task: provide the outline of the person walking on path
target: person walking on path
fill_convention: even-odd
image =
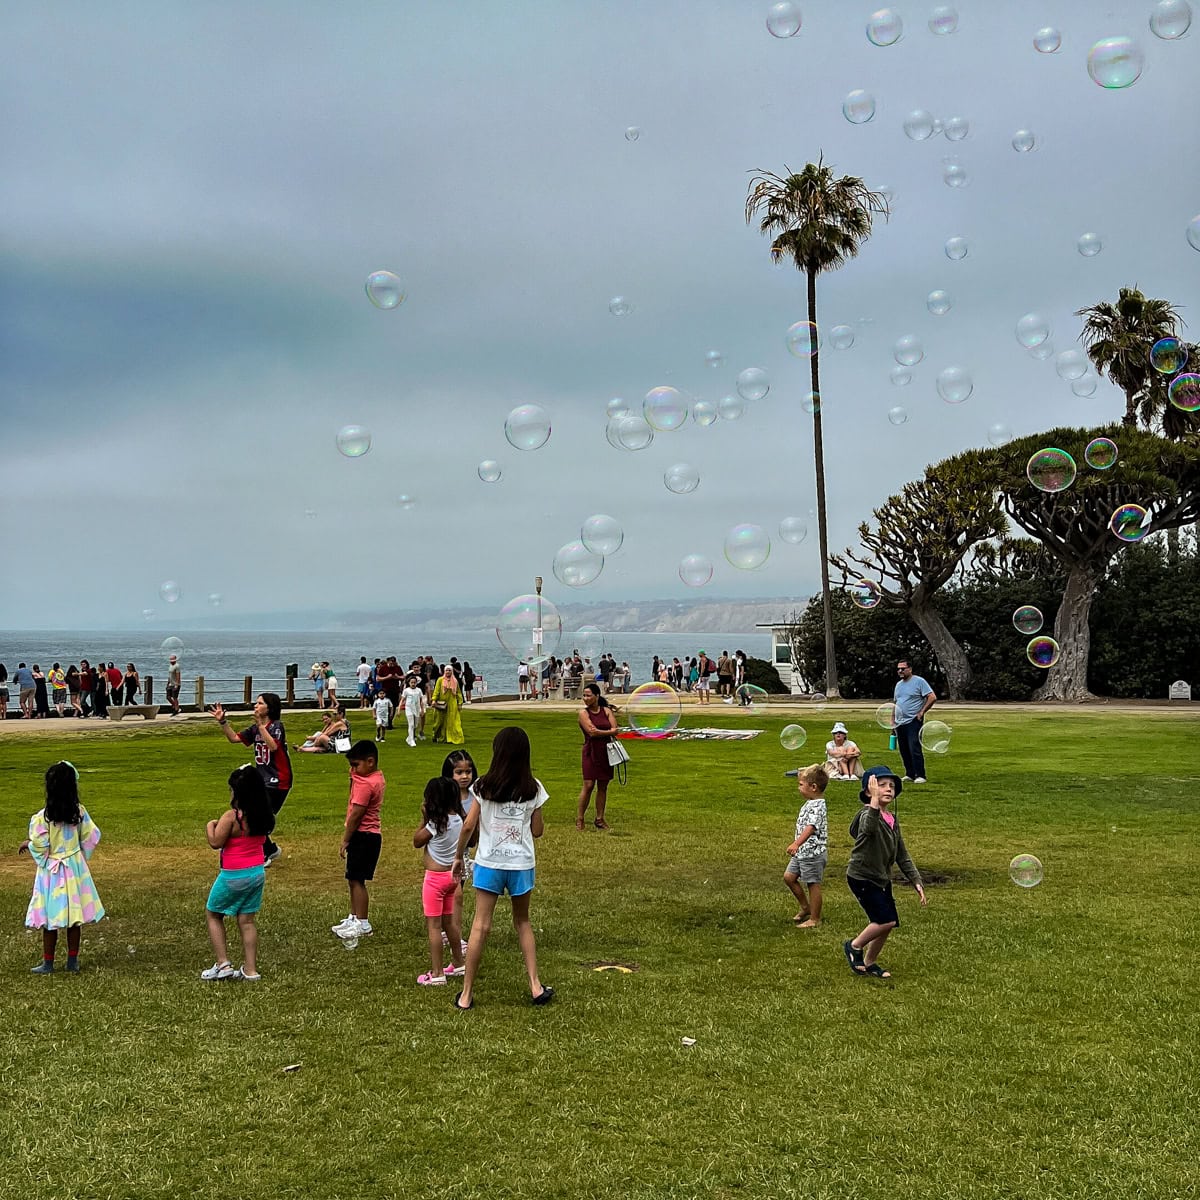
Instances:
[[[434,743],[461,745],[465,741],[461,719],[461,690],[452,668],[448,663],[435,685],[430,706],[434,710],[432,737]]]
[[[355,671],[357,683],[356,685],[360,710],[371,708],[371,686],[372,668],[365,656],[360,656],[360,661]]]
[[[925,715],[938,699],[926,680],[914,674],[910,662],[902,658],[897,665],[899,678],[894,690],[894,718],[897,741],[905,772],[903,780],[921,784],[926,782],[924,757],[920,737]]]
[[[166,697],[171,709],[171,716],[178,716],[181,711],[179,700],[181,685],[181,670],[176,654],[171,654],[169,658],[166,691]]]

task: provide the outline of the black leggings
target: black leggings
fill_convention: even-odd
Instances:
[[[288,795],[288,789],[283,789],[267,787],[266,792],[273,813],[277,815],[285,802]],[[277,845],[268,834],[264,841],[264,853],[268,856],[278,849]]]

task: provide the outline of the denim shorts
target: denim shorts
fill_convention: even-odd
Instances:
[[[476,863],[473,872],[473,885],[476,890],[502,895],[506,890],[512,898],[527,894],[533,890],[535,883],[535,869],[518,870],[489,868]]]
[[[786,873],[798,879],[803,884],[818,884],[822,883],[827,863],[827,853],[822,853],[818,855],[805,857],[797,855],[791,858]]]
[[[221,870],[210,891],[206,906],[209,911],[228,916],[258,912],[261,906],[265,877],[263,865],[239,869]]]

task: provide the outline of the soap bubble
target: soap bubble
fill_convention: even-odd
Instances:
[[[1033,44],[1038,53],[1049,54],[1057,52],[1061,46],[1061,33],[1055,27],[1043,27],[1035,34]]]
[[[1165,337],[1155,342],[1150,351],[1150,363],[1156,372],[1165,375],[1174,375],[1187,365],[1188,353],[1186,345],[1177,337]]]
[[[1192,373],[1178,375],[1170,384],[1168,390],[1169,403],[1181,411],[1189,413],[1200,411],[1200,374]]]
[[[1097,375],[1086,374],[1072,381],[1071,390],[1077,396],[1084,398],[1092,396],[1097,389],[1098,383]]]
[[[768,394],[770,387],[770,381],[766,372],[759,367],[749,367],[738,374],[736,381],[736,389],[738,393],[744,400],[751,402],[763,399]]]
[[[623,399],[618,397],[611,398],[606,406],[606,415],[609,419],[622,417],[628,414],[630,410],[628,402]]]
[[[502,470],[497,460],[485,459],[478,464],[477,473],[480,480],[487,483],[493,483],[499,481],[502,474]]]
[[[545,445],[551,434],[551,422],[549,413],[540,405],[530,403],[520,405],[512,409],[506,419],[504,429],[506,439],[514,448],[524,451],[534,451]]]
[[[924,357],[923,347],[919,339],[914,335],[903,335],[896,342],[892,351],[896,362],[903,366],[913,366],[919,363]]]
[[[1006,424],[999,422],[991,425],[988,430],[987,437],[990,444],[994,447],[1000,447],[1012,440],[1013,436],[1011,428]]]
[[[309,508],[304,509],[304,515],[306,518],[315,519],[318,515],[317,510]]]
[[[417,506],[417,499],[414,495],[407,493],[402,493],[398,495],[396,503],[401,510],[406,511],[410,511]]]
[[[667,737],[677,727],[682,714],[680,698],[673,688],[666,684],[652,681],[641,685],[630,694],[624,705],[624,712],[632,730],[642,737],[655,739]]]
[[[855,336],[852,326],[841,324],[833,327],[830,331],[829,339],[832,349],[843,350],[853,347]]]
[[[1144,55],[1139,45],[1131,37],[1120,36],[1103,39],[1095,43],[1089,52],[1087,61],[1088,73],[1096,84],[1107,89],[1121,89],[1131,86],[1141,75],[1144,65]]]
[[[783,749],[794,752],[802,748],[807,740],[807,732],[803,727],[797,724],[788,724],[780,731],[780,742]]]
[[[956,236],[948,239],[945,244],[944,251],[947,258],[956,261],[963,259],[967,256],[969,249],[968,244],[966,239],[960,236]]]
[[[855,89],[848,93],[843,101],[842,110],[846,120],[854,124],[864,124],[870,122],[876,114],[876,103],[874,97],[868,92],[862,89]]]
[[[765,26],[773,37],[783,39],[792,37],[800,30],[802,21],[800,9],[792,0],[781,0],[769,8]]]
[[[641,414],[632,413],[615,421],[614,426],[614,437],[619,448],[631,451],[638,451],[646,448],[653,442],[654,430]]]
[[[724,542],[724,553],[727,560],[734,567],[741,570],[753,570],[762,567],[770,556],[771,546],[769,536],[761,526],[748,523],[734,525],[726,534]]]
[[[1019,854],[1012,859],[1009,866],[1010,877],[1016,885],[1027,889],[1037,886],[1043,880],[1043,865],[1037,857],[1031,854]]]
[[[1189,243],[1195,250],[1200,250],[1200,213],[1189,220],[1186,230],[1186,236]]]
[[[928,311],[932,314],[938,316],[945,315],[953,305],[953,299],[949,292],[939,289],[930,292],[927,297],[926,304]]]
[[[911,372],[907,367],[901,366],[895,366],[889,372],[889,379],[894,386],[900,387],[909,385],[912,381],[913,376]]]
[[[1027,129],[1021,129],[1014,134],[1011,142],[1013,149],[1019,153],[1028,153],[1038,148],[1039,142],[1035,133]]]
[[[724,365],[725,357],[723,353],[719,350],[711,349],[706,352],[704,356],[704,366],[714,369],[719,368]]]
[[[806,321],[800,321],[789,327],[785,338],[788,350],[794,357],[803,358],[811,358],[817,351],[821,344],[821,337],[816,325]]]
[[[815,710],[819,713],[825,711],[827,698],[825,694],[819,691],[811,694],[808,698]]]
[[[889,207],[894,204],[896,197],[896,193],[893,187],[888,184],[884,183],[874,189],[883,199]]]
[[[681,559],[678,568],[678,573],[681,580],[687,586],[695,588],[704,586],[711,580],[714,568],[712,562],[706,556],[699,554],[688,554]]]
[[[1084,455],[1085,461],[1089,467],[1099,470],[1106,470],[1112,467],[1118,460],[1119,452],[1116,443],[1107,437],[1098,437],[1091,440],[1086,446]]]
[[[936,35],[943,36],[951,34],[956,31],[958,23],[958,13],[952,5],[939,5],[934,8],[928,20],[928,26],[931,32]]]
[[[1159,0],[1152,10],[1149,23],[1150,28],[1154,35],[1164,40],[1174,40],[1183,36],[1188,30],[1191,24],[1192,12],[1187,0]]]
[[[1068,381],[1078,379],[1087,372],[1089,360],[1083,351],[1073,348],[1061,352],[1056,356],[1055,363],[1056,371],[1061,378]]]
[[[950,747],[952,728],[944,722],[938,720],[924,721],[919,734],[919,740],[923,749],[927,752],[941,755],[947,753]]]
[[[1043,361],[1053,356],[1055,352],[1054,346],[1052,340],[1048,339],[1047,340],[1029,349],[1030,356],[1036,360]]]
[[[678,389],[668,386],[656,386],[645,394],[642,410],[645,420],[654,430],[662,432],[673,431],[679,428],[686,422],[688,414],[688,401]]]
[[[958,366],[951,366],[942,370],[937,377],[936,385],[939,395],[947,404],[960,404],[969,398],[973,390],[973,381],[969,372]]]
[[[365,291],[372,304],[381,309],[388,310],[398,307],[405,299],[406,295],[399,277],[391,271],[379,270],[368,275],[365,285]]]
[[[893,45],[902,37],[903,25],[900,15],[893,9],[883,8],[872,14],[868,20],[866,31],[869,41],[876,46],[883,47]]]
[[[868,611],[878,607],[882,600],[880,585],[874,580],[862,578],[849,585],[848,590],[851,599],[855,606]]]
[[[735,689],[735,698],[738,705],[752,711],[768,703],[768,695],[764,688],[750,684],[742,684]]]
[[[174,653],[178,656],[185,648],[184,642],[178,636],[170,636],[163,640],[160,646],[160,650],[168,654]]]
[[[144,620],[149,621],[153,619],[155,615],[155,610],[148,608],[142,610],[142,616]]]
[[[965,118],[958,115],[945,119],[943,130],[946,139],[953,142],[957,142],[966,138],[969,133],[969,121]]]
[[[623,543],[623,530],[617,519],[605,514],[595,514],[586,518],[581,527],[580,539],[585,547],[591,554],[605,557],[618,553]]]
[[[888,421],[895,426],[900,426],[906,423],[909,419],[909,415],[906,409],[902,406],[897,405],[889,409],[887,415]]]
[[[181,596],[181,590],[178,583],[171,580],[167,580],[160,585],[159,590],[160,597],[166,602],[172,604],[177,603]]]
[[[1068,452],[1055,447],[1049,447],[1038,451],[1028,459],[1026,474],[1030,482],[1037,490],[1048,493],[1056,493],[1064,490],[1074,483],[1077,472],[1075,460]]]
[[[1016,324],[1015,331],[1018,342],[1027,348],[1032,348],[1045,342],[1050,336],[1050,327],[1048,321],[1038,313],[1030,312],[1021,317]]]
[[[1012,622],[1015,629],[1020,633],[1029,636],[1037,633],[1042,627],[1044,620],[1041,610],[1031,605],[1024,605],[1017,608],[1013,613]]]
[[[1036,667],[1047,669],[1052,667],[1058,662],[1060,655],[1060,646],[1052,636],[1040,635],[1032,639],[1028,644],[1026,650],[1026,656],[1030,663]]]
[[[700,473],[696,467],[687,463],[676,463],[664,472],[664,483],[667,489],[673,493],[682,495],[695,491],[700,483]]]
[[[635,142],[640,138],[641,134],[640,128],[636,126],[628,126],[624,133],[625,140],[629,142]]]
[[[740,395],[731,395],[722,398],[718,403],[718,412],[721,419],[733,421],[741,418],[744,414],[746,409],[745,402]]]
[[[561,617],[554,603],[545,597],[530,593],[515,597],[503,606],[498,615],[495,627],[498,639],[506,651],[516,660],[556,654],[561,641],[562,629]]]
[[[693,404],[691,412],[693,422],[702,427],[711,426],[718,418],[718,408],[714,402],[701,399]]]
[[[609,303],[608,308],[610,314],[616,317],[624,317],[633,313],[633,305],[626,297],[618,295],[612,298]]]
[[[223,596],[217,592],[212,592],[207,597],[207,603],[213,607],[220,607],[223,603]]]
[[[591,552],[580,539],[563,544],[555,554],[552,563],[553,574],[564,585],[575,588],[585,587],[592,583],[599,577],[605,562],[604,556]]]
[[[874,715],[874,719],[877,725],[882,729],[886,731],[891,731],[895,725],[895,708],[894,704],[889,702],[879,705],[876,709]]]
[[[780,521],[778,529],[780,540],[788,544],[798,545],[804,542],[808,533],[808,526],[806,521],[799,517],[786,517]]]
[[[576,630],[572,637],[572,644],[580,649],[585,656],[593,657],[603,650],[604,634],[595,625],[585,625]]]
[[[1127,543],[1139,542],[1150,530],[1151,520],[1149,512],[1141,505],[1130,503],[1118,507],[1113,513],[1109,522],[1110,531],[1120,540]]]
[[[820,412],[820,397],[818,392],[808,391],[801,403],[803,410],[808,414],[812,415]]]
[[[969,177],[965,167],[957,159],[946,159],[943,163],[943,180],[946,185],[953,188],[965,187],[969,182]]]
[[[339,452],[344,456],[350,458],[355,458],[363,456],[370,450],[372,442],[371,434],[365,427],[358,425],[346,425],[339,430],[336,436],[336,445]]]
[[[912,141],[924,141],[931,137],[934,131],[934,119],[928,111],[921,109],[915,109],[908,114],[903,123],[903,129],[906,136]]]
[[[1093,257],[1101,252],[1103,245],[1100,235],[1094,232],[1086,232],[1077,239],[1077,249],[1079,254],[1084,257]]]

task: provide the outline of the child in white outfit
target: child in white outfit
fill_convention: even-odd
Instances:
[[[375,699],[372,706],[374,710],[376,727],[376,735],[375,739],[377,742],[385,740],[387,727],[392,718],[393,706],[386,694],[380,693]]]
[[[415,676],[410,676],[402,695],[402,703],[404,708],[407,725],[407,744],[415,748],[417,733],[422,716],[426,710],[427,704],[424,692]]]

